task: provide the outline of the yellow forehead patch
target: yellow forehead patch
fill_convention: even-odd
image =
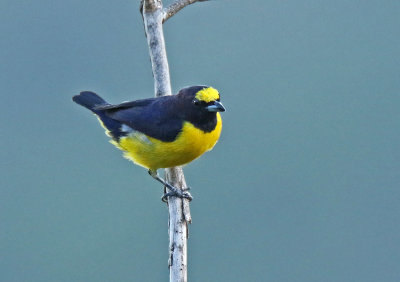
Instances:
[[[207,87],[209,88],[205,88],[197,92],[195,98],[199,100],[199,101],[203,101],[207,103],[209,102],[218,100],[220,98],[219,93],[217,90],[211,87]]]

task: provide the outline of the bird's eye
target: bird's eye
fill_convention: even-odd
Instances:
[[[193,100],[193,104],[197,106],[201,103],[197,100]]]

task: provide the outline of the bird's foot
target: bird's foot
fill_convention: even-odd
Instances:
[[[171,185],[172,186],[168,186],[168,187],[170,191],[166,193],[162,196],[162,200],[163,202],[167,202],[168,201],[168,197],[176,197],[188,199],[190,201],[192,201],[193,197],[192,196],[188,191],[190,190],[190,187],[185,188],[181,190],[176,188]]]
[[[152,170],[148,170],[149,175],[161,183],[166,187],[170,190],[169,191],[163,195],[162,199],[163,203],[168,201],[168,197],[176,197],[188,199],[190,202],[193,198],[189,192],[187,192],[191,189],[189,187],[181,189],[178,189],[173,186],[163,179],[159,177],[156,170]]]

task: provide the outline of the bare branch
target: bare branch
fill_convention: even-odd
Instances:
[[[188,5],[192,4],[196,2],[204,2],[209,0],[176,0],[176,1],[166,8],[164,8],[164,12],[163,23],[182,9]]]
[[[142,0],[140,9],[143,17],[145,31],[148,43],[154,79],[155,95],[157,96],[172,95],[168,63],[165,45],[162,23],[164,19],[164,11],[162,7],[162,0]],[[183,199],[176,197],[168,197],[169,221],[169,234],[170,242],[169,246],[170,252],[169,262],[170,276],[170,281],[187,282],[187,244],[188,228],[187,224],[191,222],[189,203],[188,199]],[[180,167],[175,167],[166,169],[166,180],[179,190],[187,187],[182,168]]]
[[[169,69],[162,26],[162,4],[160,0],[145,0],[143,4],[143,16],[145,28],[149,49],[152,66],[153,74],[155,82],[154,86],[156,96],[172,95],[170,79]],[[161,6],[160,7],[157,3],[158,1]]]
[[[187,188],[187,186],[182,167],[180,166],[178,167],[177,167],[166,169],[170,183],[175,183],[179,187]],[[191,224],[192,220],[190,212],[189,200],[183,197],[182,202],[182,209],[184,220],[185,222]]]

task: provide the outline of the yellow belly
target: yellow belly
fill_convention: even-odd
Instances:
[[[188,122],[184,123],[182,131],[173,142],[164,142],[140,133],[133,133],[120,139],[119,143],[112,141],[115,146],[124,151],[124,156],[137,164],[149,169],[155,170],[159,168],[167,168],[182,165],[188,163],[197,158],[207,151],[211,150],[219,139],[222,127],[222,121],[219,113],[217,113],[217,124],[215,130],[209,133],[205,133]]]

